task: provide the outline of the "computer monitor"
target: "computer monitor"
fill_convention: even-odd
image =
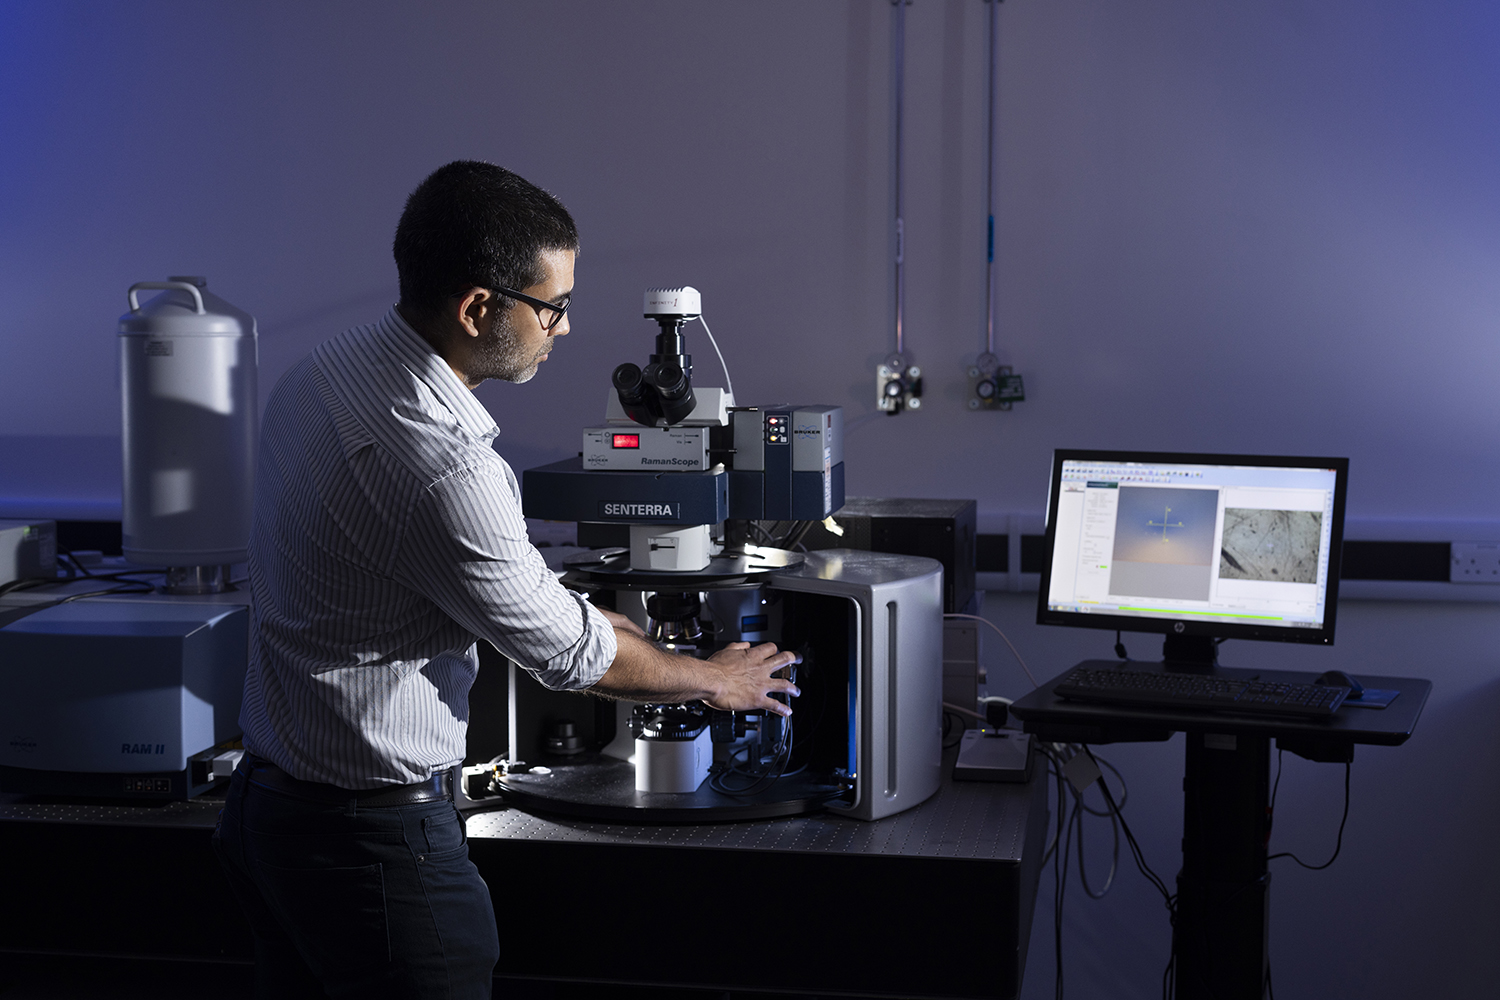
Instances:
[[[1333,643],[1347,481],[1348,459],[1077,450],[1056,451],[1049,488],[1045,565],[1041,576],[1038,623],[1165,634],[1164,660],[1213,664],[1217,640],[1239,638],[1322,644]]]

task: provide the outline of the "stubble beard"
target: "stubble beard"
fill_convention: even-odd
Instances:
[[[483,379],[496,379],[518,384],[528,381],[537,373],[541,356],[549,354],[553,339],[550,335],[536,353],[528,353],[510,324],[510,310],[498,315],[490,336],[478,346],[470,361],[473,373]]]

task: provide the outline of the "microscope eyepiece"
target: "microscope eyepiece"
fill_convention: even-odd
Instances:
[[[632,363],[623,363],[613,371],[612,380],[622,407],[631,420],[641,425],[650,426],[654,424],[657,416],[655,401],[652,397],[652,388],[646,381],[640,368]]]
[[[624,363],[617,366],[612,375],[612,382],[624,402],[627,393],[631,395],[635,401],[639,401],[642,382],[642,370],[637,366],[631,363]]]
[[[682,367],[671,361],[664,361],[647,367],[645,376],[656,390],[663,400],[672,401],[679,399],[690,390],[690,383]]]

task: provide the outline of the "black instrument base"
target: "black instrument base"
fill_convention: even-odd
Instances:
[[[591,753],[547,763],[550,774],[527,772],[500,776],[496,783],[503,803],[521,808],[559,815],[607,821],[638,823],[691,823],[744,821],[793,816],[816,812],[844,792],[840,786],[826,784],[805,773],[784,776],[759,793],[739,797],[716,792],[707,780],[693,793],[645,793],[635,790],[635,766],[617,758]],[[749,779],[730,775],[729,781],[745,782]]]

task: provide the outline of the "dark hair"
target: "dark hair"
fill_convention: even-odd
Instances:
[[[450,294],[471,287],[524,289],[544,280],[539,254],[551,250],[578,250],[578,235],[572,217],[556,198],[505,168],[478,161],[454,161],[434,171],[409,196],[395,233],[393,251],[398,271],[401,303],[428,317],[441,312]]]

